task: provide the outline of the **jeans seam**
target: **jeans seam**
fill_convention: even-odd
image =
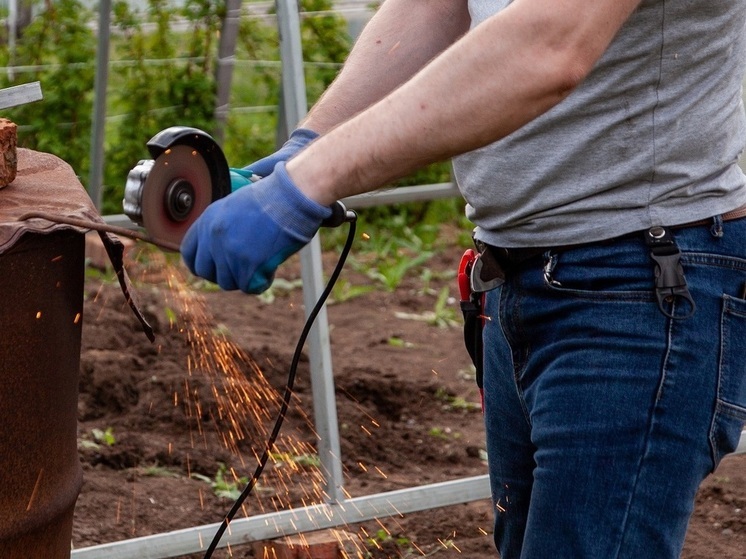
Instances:
[[[727,314],[723,308],[720,318],[720,339],[718,361],[718,369],[716,379],[715,401],[708,436],[708,441],[710,449],[711,469],[714,471],[719,461],[719,453],[717,449],[717,445],[715,439],[715,433],[718,415],[718,409],[720,401],[723,362],[726,350],[726,345],[728,342],[725,335],[725,322]]]
[[[613,559],[619,559],[627,535],[628,523],[633,501],[637,492],[642,470],[647,457],[649,450],[652,432],[654,428],[655,418],[659,405],[663,395],[663,388],[667,375],[667,370],[672,344],[672,339],[673,319],[667,319],[666,334],[666,349],[658,382],[658,387],[654,401],[648,419],[648,426],[643,445],[643,451],[640,458],[634,480],[634,482],[626,508],[621,526],[621,535],[616,553]]]
[[[520,383],[521,373],[527,365],[529,360],[529,351],[527,348],[524,358],[521,370],[516,366],[515,353],[511,338],[506,331],[505,325],[508,313],[507,310],[507,289],[502,289],[498,303],[498,314],[500,327],[506,343],[510,350],[512,374],[514,387],[524,418],[529,426],[532,424],[529,413],[523,390]],[[516,321],[511,321],[511,325],[516,331],[520,328]],[[520,299],[516,303],[516,307],[520,307]]]

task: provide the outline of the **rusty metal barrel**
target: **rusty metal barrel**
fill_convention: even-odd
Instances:
[[[38,558],[53,559],[69,557],[74,508],[82,482],[82,471],[77,452],[77,406],[83,302],[84,256],[84,236],[76,231],[62,230],[46,234],[26,232],[12,247],[0,256],[0,442],[0,556],[4,559]]]
[[[72,169],[62,160],[49,154],[19,149],[17,174],[12,182],[0,190],[0,559],[61,559],[70,557],[74,508],[82,482],[82,472],[77,449],[77,404],[83,305],[85,229],[61,225],[48,220],[23,218],[30,211],[44,211],[51,215],[74,216],[89,219],[101,219]]]

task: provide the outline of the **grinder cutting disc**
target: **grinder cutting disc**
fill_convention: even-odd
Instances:
[[[141,198],[142,224],[152,238],[178,246],[189,227],[213,200],[213,188],[210,171],[200,152],[186,144],[178,144],[167,149],[155,159],[142,188]]]

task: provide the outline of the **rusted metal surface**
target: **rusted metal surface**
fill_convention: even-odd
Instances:
[[[14,246],[23,235],[29,233],[47,234],[59,231],[72,231],[84,233],[90,230],[98,230],[119,281],[126,299],[150,340],[154,341],[154,333],[137,306],[123,262],[123,247],[117,238],[111,233],[137,235],[120,229],[113,231],[98,213],[90,198],[70,166],[57,156],[25,149],[18,149],[18,170],[15,180],[0,192],[0,255]]]
[[[85,229],[64,224],[51,223],[42,219],[18,220],[20,216],[33,210],[58,215],[82,218],[92,221],[103,221],[71,167],[61,159],[53,155],[20,148],[17,151],[17,171],[15,180],[0,191],[0,254],[12,246],[25,232],[40,233],[48,233],[59,230],[75,230],[85,233]]]
[[[77,450],[77,407],[83,301],[85,234],[91,228],[99,231],[126,298],[151,341],[154,334],[132,299],[123,263],[123,247],[117,238],[97,228],[103,221],[70,166],[56,156],[19,148],[16,179],[0,191],[0,473],[0,559],[69,559],[74,507],[82,482],[82,473]]]
[[[62,230],[44,234],[26,233],[0,257],[0,396],[0,471],[4,480],[0,487],[0,558],[17,559],[33,557],[53,559],[69,557],[74,506],[82,481],[82,472],[77,451],[77,405],[81,334],[83,315],[84,235],[70,230]]]

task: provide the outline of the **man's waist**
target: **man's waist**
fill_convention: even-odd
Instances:
[[[479,252],[489,251],[492,257],[503,266],[516,265],[528,261],[549,251],[558,252],[591,246],[614,243],[620,240],[635,238],[643,238],[643,230],[627,233],[607,239],[585,243],[564,244],[526,247],[500,247],[479,240],[475,240]],[[746,204],[736,209],[713,217],[675,225],[667,226],[674,231],[694,227],[711,226],[718,218],[725,222],[746,217]]]

